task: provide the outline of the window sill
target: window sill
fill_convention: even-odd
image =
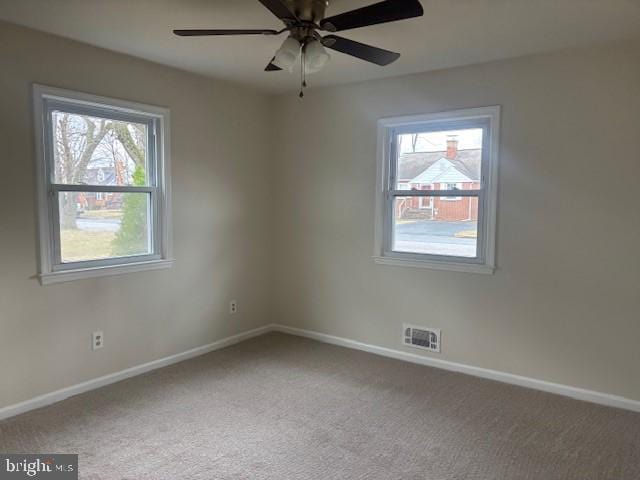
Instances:
[[[487,274],[494,274],[495,267],[483,264],[476,264],[457,262],[449,262],[425,260],[396,258],[395,257],[374,256],[373,259],[376,264],[384,265],[410,267],[459,272]]]
[[[60,271],[40,274],[39,277],[41,285],[46,285],[83,279],[116,275],[130,273],[171,268],[173,264],[173,260],[167,260],[163,259],[144,262],[116,265],[87,268],[72,270]]]

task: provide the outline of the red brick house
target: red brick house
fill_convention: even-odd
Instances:
[[[458,150],[458,140],[452,139],[447,142],[447,151],[406,153],[401,155],[398,164],[398,188],[409,190],[471,190],[480,188],[481,156],[481,149]],[[431,197],[417,197],[401,199],[396,203],[396,218],[409,219],[407,218],[447,221],[464,221],[477,220],[477,198],[460,196],[450,197],[433,196]]]

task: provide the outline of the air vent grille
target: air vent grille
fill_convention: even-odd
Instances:
[[[440,353],[441,349],[441,333],[439,329],[436,329],[405,324],[403,327],[403,343],[407,346],[423,349],[433,352]]]

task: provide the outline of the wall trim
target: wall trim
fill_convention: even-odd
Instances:
[[[170,110],[166,108],[38,84],[32,84],[33,123],[35,138],[35,160],[38,225],[38,276],[42,285],[110,275],[167,268],[172,266],[173,251],[171,203],[170,130]],[[148,144],[153,147],[153,162],[149,159],[156,180],[149,183],[148,188],[132,186],[109,186],[116,191],[144,191],[150,195],[153,218],[151,232],[153,239],[153,252],[144,255],[65,263],[60,258],[58,213],[57,193],[65,191],[78,191],[77,186],[56,184],[51,173],[55,163],[52,156],[50,111],[61,107],[62,103],[66,112],[113,116],[117,119],[134,120],[147,125],[149,132]],[[84,185],[82,191],[106,191],[104,186]]]
[[[32,398],[19,403],[0,408],[0,420],[11,417],[61,401],[67,398],[114,383],[160,368],[236,344],[245,340],[265,334],[272,330],[272,326],[268,325],[240,333],[217,341],[176,354],[122,370]]]
[[[270,329],[274,331],[299,336],[330,344],[363,351],[408,362],[465,374],[551,393],[606,406],[624,409],[640,413],[640,401],[614,395],[522,376],[429,357],[365,343],[314,331],[277,324],[273,324]]]
[[[227,337],[209,344],[93,379],[39,396],[19,403],[0,408],[0,420],[5,419],[58,402],[70,397],[114,383],[160,368],[221,349],[270,332],[278,332],[303,337],[330,344],[363,351],[408,362],[465,374],[542,391],[602,405],[636,412],[640,412],[640,401],[634,400],[619,396],[512,374],[434,358],[374,345],[310,330],[279,324],[270,324]]]

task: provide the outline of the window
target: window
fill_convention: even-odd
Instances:
[[[376,263],[482,273],[493,273],[495,264],[495,235],[497,192],[498,137],[500,107],[486,107],[443,113],[381,119],[378,123],[378,178],[374,259]]]
[[[169,113],[166,109],[35,85],[34,91],[38,185],[40,260],[39,267],[41,284],[144,270],[171,267],[170,197],[168,145]]]
[[[456,190],[460,190],[464,187],[462,183],[442,183],[444,184],[440,184],[440,190],[451,190],[455,191]],[[442,200],[445,201],[461,201],[463,197],[455,196],[444,196],[439,198]]]
[[[432,209],[433,207],[433,197],[419,197],[419,201],[420,207],[418,208],[425,209]]]

